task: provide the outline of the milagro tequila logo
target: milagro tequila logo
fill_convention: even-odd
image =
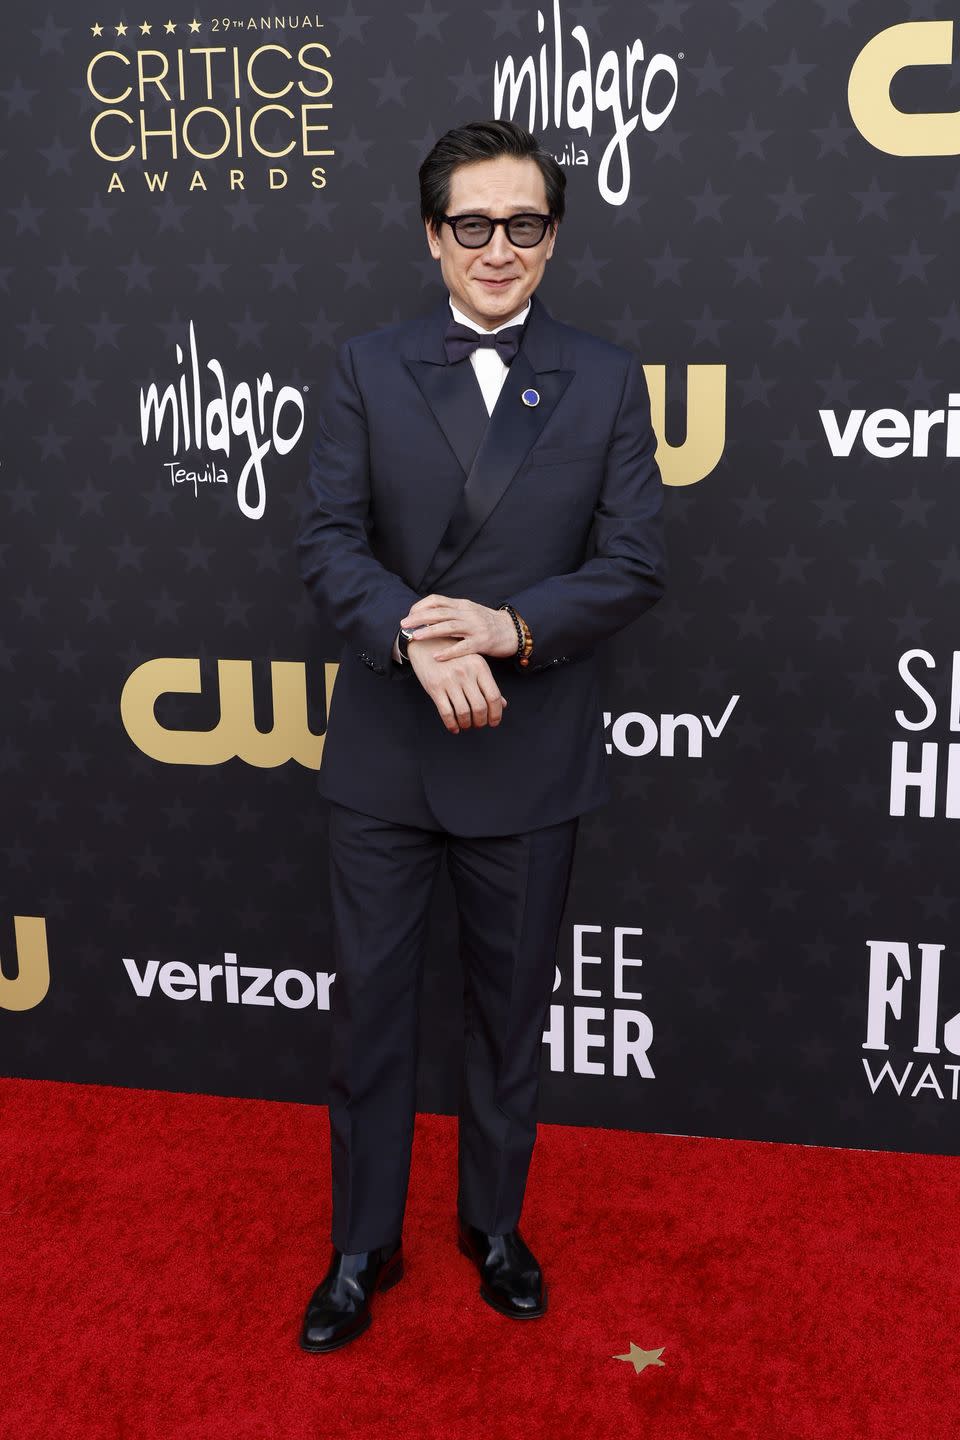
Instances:
[[[215,357],[207,360],[204,367],[213,376],[212,394],[204,400],[194,324],[189,322],[189,375],[180,344],[175,347],[180,373],[161,393],[155,383],[140,389],[140,428],[142,444],[161,443],[166,436],[173,458],[163,464],[172,486],[188,485],[197,496],[201,485],[230,483],[228,471],[213,458],[220,453],[229,461],[239,448],[244,458],[236,483],[236,497],[240,511],[251,520],[263,517],[266,501],[266,485],[263,462],[273,449],[282,456],[293,450],[304,430],[305,406],[299,390],[285,384],[276,389],[269,370],[252,385],[243,380],[228,394],[223,366]],[[296,414],[292,433],[282,434],[282,414],[290,406]]]
[[[610,205],[621,206],[629,196],[632,173],[628,141],[640,122],[648,133],[660,129],[672,112],[677,100],[679,80],[675,58],[659,51],[648,58],[639,37],[623,47],[623,54],[609,47],[594,61],[590,35],[582,24],[573,25],[564,37],[560,0],[553,0],[549,34],[544,10],[536,10],[537,33],[544,37],[537,52],[517,61],[511,54],[494,63],[494,113],[497,118],[515,119],[526,97],[526,128],[533,131],[584,132],[591,137],[598,117],[611,116],[614,129],[600,159],[597,178],[600,195]],[[555,158],[562,164],[587,164],[587,153],[571,142]],[[656,101],[651,93],[660,76]]]

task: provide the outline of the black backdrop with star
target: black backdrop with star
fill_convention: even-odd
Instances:
[[[960,794],[960,705],[950,703],[959,580],[960,324],[955,280],[960,200],[956,8],[933,0],[664,0],[462,6],[337,0],[331,11],[207,18],[84,4],[6,11],[2,52],[5,338],[0,469],[2,871],[0,875],[0,1068],[5,1074],[322,1103],[328,1026],[337,1022],[327,917],[325,815],[315,778],[338,644],[309,609],[292,548],[320,380],[339,341],[427,308],[440,292],[417,215],[416,167],[442,129],[496,112],[530,123],[567,166],[569,207],[541,294],[560,317],[636,350],[648,373],[666,483],[670,594],[608,648],[604,706],[615,801],[584,818],[543,1059],[542,1119],[645,1130],[940,1152],[956,1150],[960,926],[953,846]],[[427,1111],[456,1109],[460,1002],[452,901],[440,883],[425,963],[420,1102]]]

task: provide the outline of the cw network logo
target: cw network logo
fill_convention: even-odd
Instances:
[[[685,736],[683,752],[690,758],[701,758],[703,754],[704,727],[711,738],[716,739],[722,734],[739,700],[739,695],[732,695],[719,719],[715,721],[708,715],[663,713],[657,718],[642,712],[626,712],[614,718],[609,710],[604,712],[604,729],[610,731],[610,738],[606,742],[606,753],[610,756],[615,748],[621,754],[633,757],[645,756],[655,751],[666,758],[677,755],[678,732]]]
[[[674,446],[666,439],[666,367],[662,365],[643,365],[651,406],[651,421],[658,440],[656,456],[664,484],[681,487],[697,483],[711,473],[719,463],[725,449],[726,365],[692,364],[686,367],[686,412],[682,432],[684,439],[682,445]]]
[[[891,95],[891,85],[897,75],[905,69],[920,66],[952,66],[954,21],[920,20],[897,24],[873,36],[857,57],[849,74],[848,103],[852,119],[863,137],[878,150],[897,156],[951,156],[960,154],[960,111],[906,113],[895,107]]]
[[[213,766],[237,758],[258,768],[272,768],[293,760],[306,768],[319,770],[325,734],[312,731],[309,724],[306,667],[303,662],[268,661],[271,679],[272,725],[267,732],[256,725],[252,660],[217,660],[217,721],[209,728],[168,727],[156,717],[157,703],[168,696],[201,696],[203,688],[200,661],[196,658],[161,657],[145,662],[129,675],[121,693],[120,710],[124,729],[137,748],[154,760],[168,764]],[[328,715],[339,664],[330,661],[323,666],[325,711]]]
[[[27,1011],[39,1005],[48,992],[50,981],[49,963],[45,921],[43,917],[14,916],[14,932],[17,972],[14,977],[0,969],[0,1008],[17,1012]]]

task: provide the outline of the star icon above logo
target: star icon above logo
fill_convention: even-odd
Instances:
[[[660,1358],[665,1347],[652,1350],[644,1350],[630,1341],[630,1348],[628,1353],[612,1357],[632,1364],[637,1375],[649,1365],[664,1366],[665,1362]]]

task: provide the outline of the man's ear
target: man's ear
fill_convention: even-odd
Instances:
[[[433,258],[439,260],[441,252],[438,234],[429,220],[424,221],[425,231],[430,252]]]

